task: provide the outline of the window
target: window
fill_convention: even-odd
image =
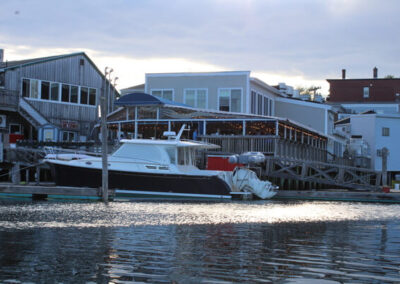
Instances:
[[[88,88],[85,87],[81,87],[81,91],[80,102],[82,104],[88,104]]]
[[[51,83],[51,100],[55,101],[59,101],[59,84],[57,83]]]
[[[49,100],[50,96],[50,82],[42,81],[41,84],[41,99],[45,100]]]
[[[198,108],[203,108],[203,109],[207,108],[207,90],[205,89],[186,89],[184,93],[184,103],[190,106]]]
[[[262,114],[262,110],[263,106],[262,101],[263,98],[261,94],[258,94],[257,97],[257,114]]]
[[[23,79],[22,82],[22,96],[25,97],[29,97],[30,84],[30,80],[28,79]]]
[[[382,136],[390,136],[390,129],[387,127],[382,127]]]
[[[72,103],[78,103],[78,90],[79,92],[78,86],[71,86],[70,101]]]
[[[270,114],[268,113],[269,107],[269,99],[266,97],[264,97],[263,100],[263,106],[264,104],[263,110],[263,114],[267,116]]]
[[[173,98],[173,90],[170,90],[167,89],[163,90],[152,90],[151,93],[152,95],[166,99],[171,100],[172,102]]]
[[[70,100],[70,85],[62,84],[61,99],[62,102],[69,102]]]
[[[62,134],[62,141],[71,142],[75,141],[75,132],[65,131],[63,131]]]
[[[250,112],[254,114],[256,113],[256,109],[257,103],[256,98],[257,100],[257,95],[255,91],[251,91],[251,108]]]
[[[23,133],[23,129],[22,125],[18,124],[14,124],[10,123],[9,128],[9,133],[12,134],[21,134]]]
[[[240,89],[220,89],[219,92],[219,110],[223,111],[240,112],[241,112],[241,98],[242,90]]]
[[[85,105],[96,106],[97,100],[97,88],[82,87],[66,84],[55,82],[47,81],[43,81],[34,79],[22,78],[22,96],[33,99],[38,99],[47,101],[51,100],[57,102],[80,104]]]
[[[228,111],[230,110],[229,105],[230,107],[230,90],[220,90],[219,97],[219,110],[222,111]]]
[[[39,84],[38,80],[31,80],[30,83],[30,96],[28,97],[32,98],[36,98],[37,100],[38,96],[38,82]]]
[[[370,92],[369,87],[364,87],[363,90],[363,98],[369,98],[369,90]]]
[[[90,88],[89,91],[89,105],[96,105],[96,89]]]
[[[0,72],[0,87],[4,87],[5,85],[5,72]]]

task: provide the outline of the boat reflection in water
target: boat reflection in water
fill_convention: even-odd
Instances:
[[[109,183],[109,188],[116,189],[116,197],[130,197],[148,195],[155,196],[209,198],[230,198],[234,196],[245,197],[252,193],[262,199],[268,199],[276,194],[274,186],[268,181],[260,181],[254,172],[246,168],[237,168],[233,172],[202,170],[196,167],[196,151],[201,150],[214,149],[220,146],[197,141],[184,141],[180,140],[185,124],[177,135],[169,132],[169,140],[136,139],[122,140],[122,145],[113,154],[108,157]],[[69,154],[51,155],[46,156],[45,162],[51,166],[54,179],[57,185],[66,186],[72,186],[101,187],[102,161],[101,157],[81,156],[75,159]]]

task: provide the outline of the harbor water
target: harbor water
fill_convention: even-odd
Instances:
[[[129,283],[136,282],[161,283],[395,283],[400,281],[400,205],[364,203],[284,201],[220,202],[158,201],[118,201],[105,204],[97,202],[47,201],[11,199],[0,199],[0,283]]]

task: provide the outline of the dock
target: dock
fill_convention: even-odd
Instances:
[[[308,200],[340,201],[355,202],[367,202],[390,203],[400,203],[400,192],[391,192],[387,193],[383,192],[361,191],[355,191],[335,189],[336,190],[303,190],[299,191],[295,190],[279,190],[277,194],[274,197],[274,199]]]
[[[77,187],[57,186],[53,183],[31,184],[22,184],[4,183],[0,183],[0,196],[11,197],[26,197],[34,199],[61,198],[59,199],[83,199],[102,200],[102,195],[101,188]],[[109,190],[109,199],[111,200],[114,198],[115,192],[114,190]]]

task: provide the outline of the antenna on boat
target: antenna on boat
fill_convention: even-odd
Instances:
[[[177,134],[173,131],[167,131],[163,132],[163,136],[167,137],[169,141],[170,140],[174,139],[178,141],[179,141],[181,136],[183,132],[183,131],[188,130],[184,128],[186,128],[186,124],[183,124],[178,134],[176,135]],[[189,129],[190,131],[190,128]]]
[[[187,124],[183,124],[178,134],[175,139],[176,140],[178,140],[179,141],[182,134],[185,129],[186,125]]]

